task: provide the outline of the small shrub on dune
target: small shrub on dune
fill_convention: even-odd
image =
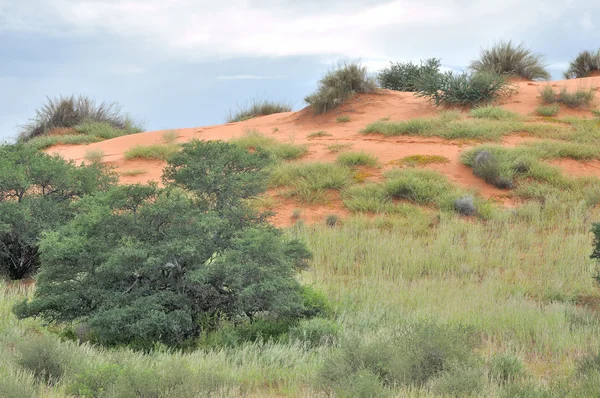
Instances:
[[[559,93],[556,93],[551,86],[547,85],[540,91],[540,96],[544,104],[563,104],[570,108],[577,108],[591,105],[595,96],[595,92],[591,89],[587,89],[579,88],[573,92],[571,92],[564,86]]]
[[[500,163],[494,155],[488,151],[482,150],[475,156],[472,167],[473,167],[473,172],[476,176],[481,178],[488,183],[504,189],[512,188],[513,184],[511,180],[501,175]]]
[[[474,203],[474,200],[472,196],[465,196],[455,200],[454,205],[456,212],[462,215],[469,216],[476,215],[477,209]]]
[[[416,96],[423,97],[432,102],[437,106],[449,106],[472,107],[484,104],[488,104],[499,98],[510,95],[513,91],[505,78],[501,75],[488,72],[481,72],[470,74],[465,72],[461,73],[448,72],[441,74],[422,76],[417,82],[417,89]]]
[[[346,115],[344,115],[336,118],[336,122],[339,123],[346,123],[351,121],[350,117]]]
[[[536,108],[536,111],[537,115],[545,117],[552,117],[557,115],[560,109],[559,105],[554,104],[552,105],[542,105]]]
[[[307,137],[308,139],[324,137],[328,136],[332,136],[333,135],[324,131],[317,131],[319,132],[310,133]]]
[[[92,163],[101,163],[104,157],[104,151],[102,150],[87,150],[84,155],[84,159],[89,162]]]
[[[40,109],[36,110],[36,115],[23,126],[20,133],[20,140],[26,141],[38,136],[42,135],[55,128],[73,128],[80,124],[94,122],[103,123],[108,125],[115,129],[122,130],[132,131],[136,130],[134,123],[129,117],[121,113],[121,107],[116,103],[102,102],[98,104],[92,98],[85,96],[72,96],[52,98],[48,97]]]
[[[267,136],[256,130],[246,130],[244,135],[233,140],[231,142],[245,149],[250,150],[264,151],[270,153],[276,160],[291,160],[300,158],[308,153],[308,149],[306,145],[295,145],[291,143],[282,143],[273,138]]]
[[[170,156],[179,151],[180,147],[174,144],[154,144],[152,145],[137,145],[131,148],[124,153],[124,158],[127,160],[137,159],[158,160],[167,160]]]
[[[550,73],[546,70],[546,66],[542,55],[534,53],[525,47],[522,43],[517,46],[513,45],[511,41],[506,42],[502,41],[489,48],[490,49],[482,49],[479,59],[471,62],[470,69],[476,72],[484,72],[514,76],[530,80],[547,80],[551,78]]]
[[[413,92],[417,91],[416,82],[418,79],[425,75],[437,74],[441,65],[441,60],[436,58],[433,58],[422,61],[418,65],[411,62],[405,63],[391,63],[389,67],[383,69],[376,75],[381,88],[406,92]]]
[[[362,66],[357,62],[350,62],[341,64],[336,68],[328,72],[319,82],[319,86],[316,92],[306,97],[305,100],[313,109],[318,114],[324,113],[340,105],[345,101],[356,93],[363,93],[375,91],[376,87],[375,80],[368,75],[367,68]]]
[[[329,214],[328,216],[327,214],[325,221],[326,225],[330,227],[334,227],[338,225],[340,223],[340,219],[338,215],[333,214]]]
[[[580,78],[584,78],[589,76],[595,73],[600,73],[600,48],[597,52],[593,52],[585,51],[581,52],[574,60],[570,62],[568,70],[563,74],[566,79]]]
[[[349,152],[338,155],[337,162],[342,165],[354,167],[355,166],[362,166],[375,167],[378,162],[377,157],[374,156],[363,151],[359,152]]]
[[[507,354],[503,355],[497,355],[492,358],[489,363],[489,377],[491,381],[501,384],[513,383],[524,375],[524,368],[520,359],[512,355]]]
[[[289,112],[293,110],[288,103],[265,100],[261,101],[254,100],[251,104],[243,108],[241,108],[235,113],[230,112],[227,118],[227,123],[237,122],[246,120],[261,116],[264,116],[278,113]]]

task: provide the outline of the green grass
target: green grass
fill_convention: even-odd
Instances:
[[[41,150],[52,146],[59,145],[86,145],[92,143],[102,141],[98,137],[86,135],[66,135],[54,136],[40,135],[42,136],[37,136],[27,141],[26,145],[30,146],[39,150]]]
[[[350,122],[351,119],[350,118],[348,115],[343,115],[336,118],[336,120],[337,123],[345,123]]]
[[[351,184],[353,180],[353,172],[349,167],[331,163],[287,163],[278,165],[272,172],[270,177],[269,186],[273,188],[284,187],[286,190],[283,196],[294,198],[301,202],[311,204],[322,203],[327,200],[327,190],[339,190]]]
[[[100,139],[105,140],[115,138],[121,136],[142,132],[141,128],[129,124],[128,123],[124,129],[116,128],[109,124],[104,122],[84,122],[73,127],[78,133],[97,137]]]
[[[308,139],[317,138],[331,136],[333,135],[324,131],[318,131],[316,132],[310,133],[307,137]]]
[[[120,175],[125,176],[136,176],[148,173],[148,171],[144,169],[131,169],[133,170],[129,170],[121,172],[120,171]]]
[[[376,167],[378,163],[378,160],[376,156],[367,153],[363,151],[359,152],[348,152],[340,154],[337,158],[337,162],[342,165],[351,167],[358,166]]]
[[[595,96],[595,90],[579,88],[573,92],[568,91],[566,87],[564,87],[557,93],[555,93],[551,86],[547,85],[541,90],[541,99],[544,104],[552,104],[556,103],[563,104],[568,107],[571,108],[590,107],[593,103]]]
[[[138,159],[157,160],[166,160],[173,154],[179,151],[180,147],[175,144],[155,144],[151,145],[137,145],[125,151],[124,156],[126,160]]]
[[[253,100],[250,104],[240,108],[235,112],[230,111],[227,120],[228,123],[244,121],[260,116],[264,116],[277,113],[289,112],[292,110],[290,105],[286,103],[266,100]]]
[[[305,156],[308,152],[308,147],[305,145],[295,145],[291,143],[282,143],[255,130],[248,130],[240,137],[230,141],[243,148],[250,150],[263,150],[268,152],[276,159],[282,161],[287,161],[297,159]]]
[[[469,112],[469,115],[474,118],[484,119],[501,120],[521,120],[522,118],[520,115],[514,112],[506,110],[500,107],[488,105],[488,106],[479,107],[474,109]]]
[[[551,104],[553,105],[541,105],[536,108],[536,114],[540,116],[547,117],[552,117],[557,115],[560,110],[559,106],[555,104]]]

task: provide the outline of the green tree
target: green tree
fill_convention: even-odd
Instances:
[[[114,175],[110,174],[100,165],[83,166],[78,167],[72,162],[68,162],[57,156],[51,156],[19,144],[0,146],[0,274],[13,279],[20,279],[34,273],[39,266],[38,242],[43,231],[52,229],[67,222],[75,214],[69,204],[74,200],[110,186],[115,180]]]
[[[296,271],[304,267],[310,254],[301,242],[284,238],[281,232],[250,213],[242,200],[260,192],[258,187],[252,190],[230,189],[225,181],[257,181],[264,174],[260,166],[244,168],[237,163],[255,165],[267,164],[263,154],[240,152],[236,146],[220,142],[194,142],[184,146],[182,157],[174,160],[180,170],[201,169],[201,164],[208,164],[208,174],[216,171],[221,161],[220,176],[201,182],[205,174],[187,174],[190,180],[180,179],[176,185],[167,180],[166,187],[136,185],[114,187],[110,191],[85,198],[75,203],[79,215],[66,225],[46,234],[40,245],[43,266],[38,276],[38,286],[32,301],[19,303],[13,310],[19,317],[40,316],[48,322],[85,322],[98,341],[108,345],[128,344],[146,348],[157,342],[177,346],[200,333],[205,319],[224,318],[234,321],[260,319],[275,320],[297,319],[307,313],[303,303],[301,287],[295,278]],[[235,208],[243,208],[248,217],[242,224],[231,222],[230,215],[238,213]],[[217,198],[225,190],[232,196],[226,200],[234,209],[219,206]]]

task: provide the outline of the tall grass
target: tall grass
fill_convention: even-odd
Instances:
[[[227,117],[227,122],[229,123],[242,121],[257,117],[286,112],[291,112],[292,110],[291,106],[284,102],[279,102],[267,100],[262,100],[260,101],[255,99],[250,104],[240,108],[234,112],[230,111]]]
[[[515,76],[531,80],[546,80],[550,79],[550,73],[547,71],[543,56],[533,52],[522,43],[516,46],[510,41],[501,41],[490,48],[482,49],[479,58],[471,62],[470,69],[477,72],[490,72],[498,74],[503,74]]]
[[[570,108],[577,108],[585,106],[590,107],[594,101],[595,93],[592,89],[587,89],[579,88],[573,92],[571,92],[564,86],[559,93],[555,93],[551,86],[547,85],[541,91],[541,99],[544,104],[554,104],[556,103],[563,104]]]
[[[589,76],[594,73],[600,73],[600,48],[596,52],[584,51],[578,54],[576,58],[570,62],[568,70],[564,74],[565,79],[579,78],[584,78]]]

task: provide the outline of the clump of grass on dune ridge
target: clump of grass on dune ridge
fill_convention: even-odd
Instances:
[[[595,52],[584,51],[578,54],[578,55],[574,60],[570,62],[568,70],[564,73],[565,79],[580,78],[584,78],[589,76],[594,73],[600,73],[600,48]]]
[[[121,112],[121,107],[116,103],[101,102],[97,103],[88,96],[71,96],[52,98],[48,97],[40,109],[36,110],[36,115],[21,127],[19,141],[30,141],[37,137],[41,137],[56,129],[74,129],[77,133],[94,137],[98,140],[113,138],[122,135],[140,132],[141,130],[131,118]],[[59,143],[63,143],[64,137],[55,139]],[[40,146],[39,142],[36,146]]]
[[[226,121],[229,123],[243,121],[260,116],[264,116],[278,113],[289,112],[293,110],[288,103],[265,100],[259,101],[254,99],[250,104],[244,107],[241,107],[234,113],[230,111]]]
[[[470,64],[470,69],[479,72],[489,72],[515,76],[531,80],[547,80],[551,77],[547,69],[542,55],[534,53],[522,43],[517,46],[513,45],[511,41],[506,42],[502,41],[489,48],[482,50],[479,58]]]
[[[347,62],[340,64],[335,68],[327,72],[323,78],[319,81],[319,86],[316,92],[306,97],[305,100],[317,114],[324,113],[335,108],[357,93],[364,93],[374,91],[376,87],[375,80],[369,76],[366,67],[361,66],[359,62]]]
[[[577,108],[585,106],[591,106],[594,100],[595,92],[591,89],[579,88],[573,92],[570,92],[565,86],[557,94],[550,85],[546,85],[540,93],[543,104],[563,104],[570,108]]]
[[[180,146],[175,144],[154,144],[150,145],[137,145],[125,151],[124,156],[126,160],[138,159],[157,160],[166,160],[173,154],[180,150]]]
[[[378,160],[376,156],[367,153],[363,151],[359,152],[349,152],[341,154],[337,157],[337,162],[342,165],[351,167],[356,166],[363,166],[374,167],[378,164]]]
[[[275,159],[288,161],[300,158],[308,153],[308,149],[306,145],[297,145],[290,143],[282,143],[273,138],[268,137],[256,130],[247,130],[241,137],[231,140],[231,142],[245,149],[252,150],[263,150],[269,152]]]

